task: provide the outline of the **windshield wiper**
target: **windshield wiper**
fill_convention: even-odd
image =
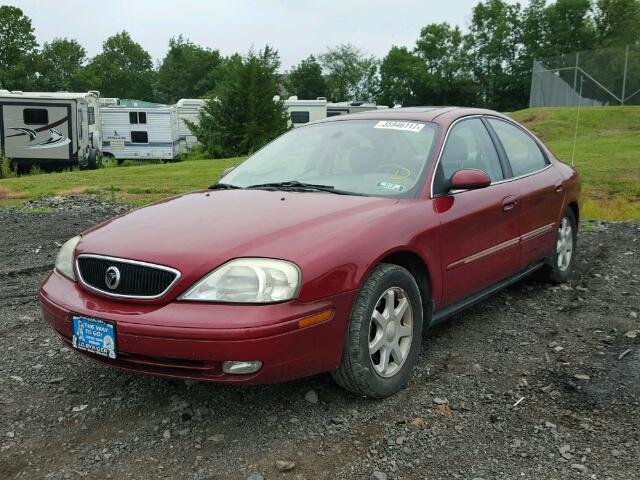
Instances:
[[[217,182],[208,187],[208,189],[214,189],[212,190],[219,189],[240,189],[244,187],[242,187],[230,184]]]
[[[335,187],[330,185],[324,185],[307,183],[291,180],[292,181],[274,182],[251,185],[245,188],[249,189],[268,189],[288,191],[293,191],[310,192],[317,191],[326,192],[344,195],[358,195],[360,194],[335,189]]]

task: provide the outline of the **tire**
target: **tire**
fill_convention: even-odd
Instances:
[[[419,288],[413,276],[404,268],[391,264],[380,264],[372,272],[364,283],[354,303],[346,332],[341,362],[338,368],[332,375],[335,381],[342,387],[356,394],[374,398],[382,398],[392,395],[406,386],[418,357],[422,340],[423,320],[422,300]],[[393,299],[394,314],[387,308]],[[406,305],[403,313],[399,314],[400,303]],[[384,359],[388,354],[386,370]]]
[[[87,168],[92,170],[98,168],[98,153],[97,149],[91,149],[89,150],[87,163]]]
[[[571,208],[567,208],[564,213],[562,218],[559,223],[554,249],[546,264],[540,271],[539,279],[546,282],[553,283],[565,283],[570,279],[573,273],[577,252],[577,224],[575,216]]]

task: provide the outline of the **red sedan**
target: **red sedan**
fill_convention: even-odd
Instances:
[[[418,356],[423,330],[535,271],[549,282],[567,281],[575,263],[580,187],[577,171],[561,162],[528,130],[504,115],[488,110],[453,108],[403,108],[330,118],[290,131],[263,148],[207,190],[190,193],[140,209],[101,224],[66,242],[58,255],[54,271],[45,280],[39,293],[43,314],[64,342],[89,358],[121,369],[168,377],[220,382],[254,383],[282,381],[329,371],[340,385],[360,395],[383,398],[406,386]]]

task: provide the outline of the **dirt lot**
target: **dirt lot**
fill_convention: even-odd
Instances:
[[[70,478],[289,479],[562,479],[571,478],[640,479],[640,225],[632,223],[582,225],[578,272],[571,285],[549,286],[529,281],[522,282],[484,303],[460,315],[426,335],[418,369],[408,389],[385,401],[368,401],[343,392],[325,375],[280,385],[243,388],[165,380],[122,373],[91,363],[63,346],[40,317],[36,294],[39,282],[51,267],[60,244],[85,228],[124,210],[85,196],[61,201],[39,201],[26,208],[0,210],[0,353],[0,479]],[[276,466],[277,461],[294,462],[296,466],[283,474]]]

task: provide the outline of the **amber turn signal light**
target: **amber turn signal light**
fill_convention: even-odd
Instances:
[[[334,314],[334,310],[328,309],[320,312],[316,314],[303,318],[298,321],[298,327],[303,328],[322,322],[328,320],[332,318]]]

